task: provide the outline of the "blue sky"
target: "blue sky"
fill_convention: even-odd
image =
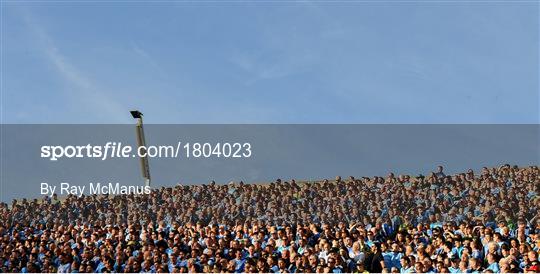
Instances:
[[[2,123],[132,123],[128,110],[135,108],[142,109],[147,123],[539,123],[539,5],[538,1],[504,2],[355,2],[264,2],[208,2],[204,3],[174,2],[147,3],[139,2],[87,2],[83,3],[7,1],[2,3],[2,46],[3,52]]]

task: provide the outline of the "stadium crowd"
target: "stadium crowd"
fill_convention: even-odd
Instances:
[[[31,200],[22,199],[0,205],[0,272],[273,272],[315,272],[320,273],[361,272],[424,273],[540,272],[539,258],[540,246],[540,173],[537,166],[521,167],[505,165],[497,168],[483,168],[478,175],[471,170],[450,176],[440,167],[428,176],[390,175],[385,177],[339,178],[315,182],[277,181],[269,184],[246,184],[242,183],[194,185],[155,189],[148,195],[87,196],[47,197]]]

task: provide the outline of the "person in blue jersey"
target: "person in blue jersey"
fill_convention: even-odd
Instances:
[[[58,273],[68,273],[72,272],[71,265],[71,261],[69,255],[65,254],[61,254],[60,257],[60,261],[58,267]]]
[[[267,257],[267,263],[269,271],[269,272],[273,273],[277,273],[279,272],[278,259],[274,256],[271,256]]]
[[[448,269],[450,273],[459,273],[461,272],[460,265],[460,258],[458,258],[454,257],[454,258],[450,260],[450,266],[448,266]],[[445,265],[448,265],[447,261],[446,263],[445,261]]]
[[[487,265],[486,269],[493,271],[493,273],[499,273],[500,271],[499,265],[498,263],[498,259],[496,254],[491,253],[486,256],[487,261]]]
[[[242,250],[239,249],[234,252],[235,256],[235,257],[232,261],[234,262],[235,268],[235,272],[239,273],[244,271],[246,261],[243,254]]]
[[[400,268],[400,273],[413,273],[414,271],[414,266],[413,266],[410,258],[406,256],[402,256],[404,257],[401,257],[400,262],[401,267]]]

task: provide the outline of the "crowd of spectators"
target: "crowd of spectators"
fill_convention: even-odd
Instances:
[[[540,236],[540,173],[537,166],[523,167],[506,165],[496,168],[484,168],[477,174],[473,170],[446,176],[442,167],[427,176],[395,175],[391,173],[385,177],[365,177],[306,182],[276,180],[270,184],[215,183],[154,189],[150,194],[139,195],[46,197],[32,200],[23,199],[0,204],[0,272],[273,272],[315,272],[319,273],[362,272],[422,273],[539,272]]]

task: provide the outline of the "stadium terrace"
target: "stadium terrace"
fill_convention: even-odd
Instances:
[[[383,177],[340,178],[315,182],[277,181],[267,184],[246,184],[242,183],[178,186],[152,190],[148,195],[81,196],[69,195],[64,200],[55,196],[32,200],[24,199],[0,204],[0,272],[277,272],[358,273],[374,272],[411,273],[539,272],[540,232],[539,205],[540,173],[537,166],[523,167],[505,165],[500,167],[483,168],[478,174],[471,170],[451,175],[445,174],[442,166],[428,176],[390,175]]]

